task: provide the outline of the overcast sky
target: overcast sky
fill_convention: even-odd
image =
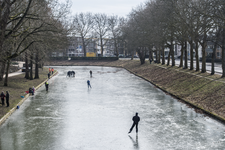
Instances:
[[[141,4],[142,4],[147,1],[145,0],[69,0],[72,2],[71,13],[74,14],[82,12],[100,13],[104,13],[108,15],[116,15],[125,17],[131,12],[132,8],[135,8]],[[67,0],[59,0],[59,2],[64,2]]]

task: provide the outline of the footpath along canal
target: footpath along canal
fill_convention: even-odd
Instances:
[[[156,88],[148,82],[136,76],[121,68],[83,66],[53,67],[59,72],[57,76],[49,80],[49,90],[47,93],[44,86],[37,90],[34,96],[29,97],[15,113],[7,119],[5,123],[0,126],[0,149],[3,150],[98,150],[207,150],[225,150],[225,125],[202,114],[198,114],[192,109]],[[132,118],[137,111],[141,119],[139,123],[139,131],[137,135],[134,129],[129,135],[128,132],[132,124]],[[66,77],[67,71],[75,71],[75,77]],[[87,80],[90,80],[92,88],[87,88]],[[93,77],[90,77],[89,70],[93,71]]]

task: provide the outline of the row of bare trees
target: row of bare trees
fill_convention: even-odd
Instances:
[[[60,4],[56,1],[52,0],[1,0],[0,3],[0,52],[0,80],[3,80],[3,76],[5,73],[4,84],[6,87],[8,84],[8,76],[9,66],[12,59],[23,56],[25,60],[26,64],[26,73],[25,78],[33,80],[32,67],[29,72],[28,65],[29,63],[31,68],[35,63],[35,74],[34,78],[39,78],[38,71],[38,67],[41,61],[46,57],[46,53],[52,49],[57,48],[63,44],[62,40],[66,42],[68,31],[66,22],[63,19],[67,13],[69,3],[64,4]],[[61,40],[60,44],[56,44],[60,42]]]
[[[222,50],[222,68],[223,72],[222,77],[225,77],[225,0],[151,0],[131,11],[124,24],[120,27],[121,35],[132,53],[137,51],[141,60],[141,64],[145,63],[145,54],[149,53],[149,59],[153,59],[153,53],[155,54],[155,58],[157,63],[165,64],[165,59],[164,52],[165,48],[170,48],[167,64],[168,66],[170,63],[170,59],[172,59],[172,66],[175,66],[174,49],[174,44],[180,45],[181,47],[180,67],[192,70],[194,69],[194,58],[196,61],[196,71],[200,71],[199,62],[199,47],[202,51],[202,62],[201,71],[202,73],[206,72],[206,50],[207,42],[210,41],[214,43],[214,47],[212,61],[212,69],[211,74],[215,74],[214,67],[214,63],[216,48],[220,47]],[[190,64],[188,64],[188,58],[187,45],[190,45]],[[183,59],[185,60],[183,65]]]
[[[85,58],[86,56],[86,47],[92,39],[99,40],[96,42],[100,44],[97,45],[101,47],[101,56],[103,56],[104,46],[111,40],[113,41],[115,50],[114,51],[117,56],[119,55],[118,46],[118,41],[122,39],[120,39],[121,33],[121,27],[124,22],[125,19],[123,17],[119,17],[115,15],[111,16],[109,16],[103,13],[95,14],[93,14],[89,12],[90,13],[81,13],[74,15],[72,21],[71,25],[71,29],[72,31],[75,36],[81,37],[84,53]]]

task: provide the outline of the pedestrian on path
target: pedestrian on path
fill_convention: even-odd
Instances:
[[[51,73],[51,68],[49,66],[49,73]]]
[[[0,96],[1,96],[2,106],[4,105],[4,101],[5,95],[3,91],[2,91],[1,95]]]
[[[89,80],[87,80],[88,89],[89,87],[92,88]]]
[[[54,69],[52,68],[51,70],[53,75]]]
[[[9,107],[9,93],[10,92],[6,91],[6,102],[7,106],[5,107]]]
[[[47,80],[45,83],[46,91],[48,91],[48,87],[49,85]]]
[[[131,133],[132,129],[133,131],[134,126],[136,126],[136,133],[138,133],[138,124],[140,120],[140,116],[139,118],[138,114],[137,112],[135,116],[133,116],[132,121],[133,119],[133,123],[132,127],[131,127],[129,132],[127,133]]]
[[[48,79],[50,79],[50,71],[48,74]]]

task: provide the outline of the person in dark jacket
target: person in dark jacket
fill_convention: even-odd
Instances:
[[[29,91],[29,93],[33,95],[33,90],[30,86]]]
[[[75,76],[75,71],[71,71],[71,74],[74,78]]]
[[[90,77],[92,77],[92,71],[90,69]]]
[[[6,91],[6,102],[7,106],[5,107],[9,107],[9,93],[10,92]]]
[[[88,89],[89,87],[92,88],[89,80],[87,80]]]
[[[3,91],[2,91],[1,95],[0,95],[2,103],[2,107],[4,105],[4,101],[5,95]]]
[[[70,77],[71,73],[71,71],[68,71],[67,74],[68,77]]]
[[[132,129],[133,131],[134,126],[136,126],[136,133],[138,133],[138,124],[140,120],[140,116],[139,118],[138,114],[137,112],[135,116],[133,116],[132,121],[133,119],[133,123],[132,127],[131,127],[129,132],[127,133],[131,133]]]
[[[47,80],[45,83],[46,91],[48,91],[48,85],[49,85]]]

